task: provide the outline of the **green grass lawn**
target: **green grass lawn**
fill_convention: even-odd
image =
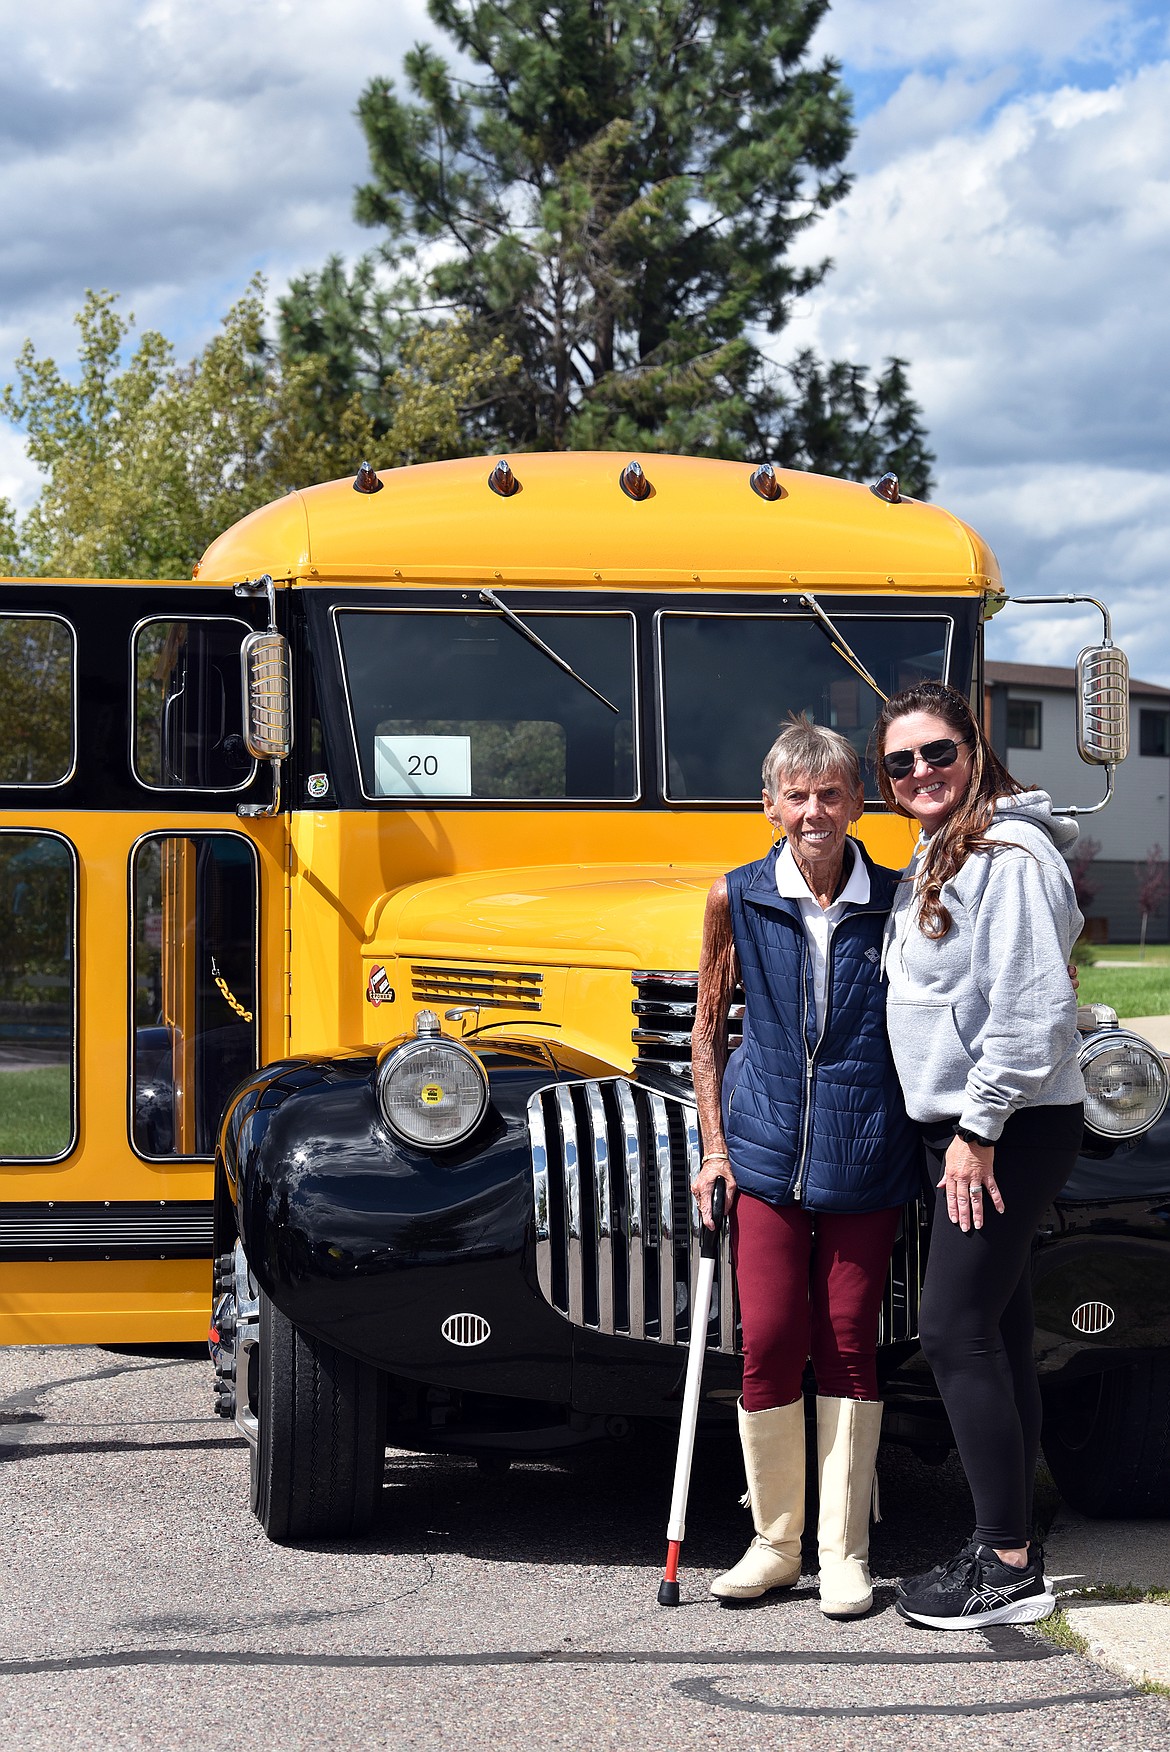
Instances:
[[[1093,951],[1097,964],[1102,965],[1112,961],[1139,961],[1145,966],[1170,967],[1170,943],[1148,943],[1143,953],[1137,944],[1111,944],[1094,946]]]
[[[1170,1015],[1170,960],[1134,968],[1110,966],[1104,956],[1092,965],[1080,969],[1079,1001],[1083,1004],[1102,1003],[1110,1005],[1120,1018]]]
[[[0,1071],[0,1157],[34,1158],[55,1157],[66,1149],[70,1136],[70,1069],[63,1064],[23,1071]]]

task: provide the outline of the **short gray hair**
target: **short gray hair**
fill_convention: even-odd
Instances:
[[[787,776],[800,777],[818,782],[837,775],[841,778],[846,789],[855,793],[863,784],[859,754],[851,743],[839,732],[814,723],[805,713],[792,717],[770,748],[763,762],[762,775],[764,789],[772,800],[776,799],[781,784]]]

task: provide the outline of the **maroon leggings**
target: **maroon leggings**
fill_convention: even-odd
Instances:
[[[800,1396],[805,1362],[811,1357],[820,1396],[877,1400],[876,1356],[879,1308],[902,1207],[857,1214],[811,1212],[796,1204],[778,1207],[738,1192],[729,1221],[740,1306],[744,1349],[743,1405],[749,1413],[792,1403]]]

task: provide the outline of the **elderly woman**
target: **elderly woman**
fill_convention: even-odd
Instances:
[[[921,1344],[935,1374],[974,1498],[976,1525],[972,1539],[950,1560],[902,1584],[899,1611],[923,1626],[959,1629],[1043,1619],[1055,1609],[1039,1548],[1030,1544],[1033,1481],[1040,1440],[1041,1404],[1032,1348],[1030,1255],[1040,1217],[1072,1172],[1083,1136],[1083,1083],[1079,1067],[1075,993],[1065,966],[1082,924],[1063,852],[1078,838],[1075,824],[1055,816],[1046,793],[1023,790],[1000,763],[961,693],[930,681],[896,695],[881,711],[876,728],[883,796],[892,807],[920,823],[922,837],[891,917],[887,955],[889,1034],[909,1112],[919,1124],[938,1193],[920,1314]]]
[[[884,926],[898,885],[897,873],[874,865],[848,831],[864,810],[859,758],[845,737],[800,718],[783,730],[763,763],[763,809],[776,837],[768,856],[731,872],[712,887],[706,907],[693,1047],[694,1080],[705,1154],[693,1190],[709,1227],[713,1182],[726,1182],[743,1333],[744,1373],[739,1423],[755,1537],[739,1563],[715,1580],[711,1591],[722,1600],[754,1598],[799,1579],[805,1499],[804,1367],[810,1356],[816,1377],[821,1611],[832,1617],[860,1616],[873,1604],[868,1561],[870,1503],[882,1413],[876,1374],[878,1311],[902,1204],[917,1193],[920,1151],[903,1106],[887,1044],[880,963]],[[727,1057],[728,1005],[738,982],[746,993],[742,1046]]]

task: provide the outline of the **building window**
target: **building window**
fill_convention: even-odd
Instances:
[[[1038,701],[1009,699],[1007,703],[1007,748],[1039,749],[1041,745],[1041,720],[1042,702]]]
[[[1140,755],[1145,756],[1170,757],[1170,711],[1141,709],[1139,716],[1139,737]]]

